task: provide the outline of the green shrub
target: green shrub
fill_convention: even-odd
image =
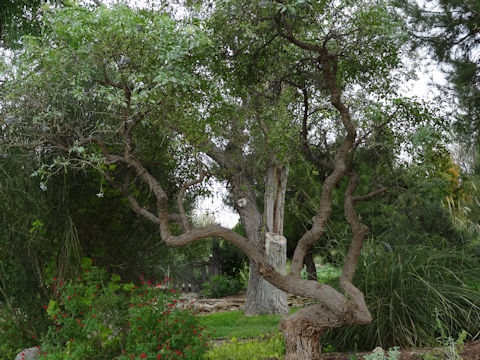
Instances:
[[[283,335],[279,332],[269,335],[262,335],[260,339],[243,341],[233,337],[230,342],[221,345],[212,349],[207,353],[206,358],[210,360],[264,360],[276,358],[284,358],[285,348]]]
[[[67,356],[71,360],[98,359],[124,359],[139,358],[156,359],[165,358],[200,359],[207,350],[207,336],[202,328],[198,326],[197,319],[190,310],[189,305],[179,298],[175,289],[164,289],[165,281],[160,287],[150,282],[143,282],[138,286],[131,284],[121,284],[119,275],[108,276],[104,270],[91,265],[89,260],[83,262],[84,273],[81,277],[65,282],[54,280],[53,284],[57,296],[46,306],[47,312],[52,321],[52,325],[43,341],[42,350],[46,352],[46,359],[63,359]]]
[[[317,278],[319,282],[324,283],[328,283],[339,278],[341,274],[342,269],[341,268],[331,264],[327,263],[322,265],[317,270]]]
[[[241,291],[243,287],[241,283],[237,278],[220,275],[215,275],[210,278],[208,282],[205,282],[202,286],[201,295],[208,298],[218,298],[230,295],[236,294]]]
[[[372,353],[368,355],[363,356],[363,360],[398,360],[400,357],[400,352],[398,347],[394,347],[394,348],[389,349],[387,355],[382,349],[381,351]]]
[[[0,360],[9,360],[14,359],[18,352],[32,345],[35,341],[30,334],[28,338],[22,328],[13,317],[8,309],[0,309]]]
[[[369,241],[365,244],[353,283],[362,290],[373,318],[372,323],[366,326],[354,326],[343,329],[336,329],[328,332],[324,341],[333,345],[341,351],[356,350],[369,350],[378,346],[385,348],[396,346],[404,347],[437,345],[440,339],[446,336],[454,336],[465,329],[470,339],[477,334],[480,327],[480,292],[467,285],[478,278],[479,262],[467,247],[462,248],[452,247],[442,248],[429,245],[400,245],[392,247],[385,243],[379,244]]]

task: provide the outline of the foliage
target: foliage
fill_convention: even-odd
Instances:
[[[243,270],[248,259],[243,252],[228,242],[222,239],[213,239],[210,247],[212,255],[218,258],[220,262],[222,272],[228,276],[238,278]]]
[[[15,358],[16,354],[23,350],[26,344],[38,343],[31,335],[27,337],[27,335],[24,330],[23,326],[19,326],[18,321],[11,313],[11,310],[4,307],[0,310],[0,360],[10,360]]]
[[[246,340],[242,340],[235,337],[226,343],[213,348],[207,353],[206,358],[213,360],[249,360],[253,359],[262,360],[266,360],[274,358],[282,358],[285,352],[285,348],[283,336],[280,332],[277,332],[272,334],[261,335],[260,339]]]
[[[394,347],[388,350],[388,354],[387,356],[383,350],[380,350],[382,351],[372,353],[368,355],[363,356],[363,359],[368,360],[398,360],[400,357],[399,347]]]
[[[0,6],[0,47],[6,47],[15,49],[20,47],[20,44],[22,36],[37,34],[41,32],[42,24],[39,20],[42,6],[47,2],[43,0],[24,0],[20,1],[16,0],[4,0]],[[48,0],[52,4],[62,4],[64,0]]]
[[[341,273],[341,269],[329,263],[324,264],[320,265],[320,269],[317,269],[317,278],[319,282],[324,283],[330,283],[335,280],[336,280],[340,277]]]
[[[0,158],[0,220],[2,231],[0,231],[0,299],[3,311],[2,318],[12,319],[27,339],[32,339],[34,335],[38,338],[47,330],[47,319],[44,312],[37,305],[46,301],[52,293],[45,287],[46,277],[58,273],[64,276],[71,274],[77,270],[81,254],[78,236],[69,211],[62,180],[57,177],[51,180],[59,186],[54,190],[41,191],[38,181],[31,177],[34,165],[32,161],[10,151]]]
[[[24,153],[9,152],[0,158],[0,218],[2,230],[0,234],[0,299],[5,305],[2,316],[15,321],[27,340],[33,336],[40,337],[48,329],[46,314],[36,305],[48,300],[52,293],[45,286],[46,280],[56,274],[60,278],[69,278],[78,271],[82,254],[94,255],[109,272],[120,274],[126,281],[134,281],[144,272],[158,278],[168,275],[180,279],[180,274],[186,273],[202,251],[202,244],[193,244],[180,249],[171,249],[162,244],[157,228],[133,213],[115,190],[105,188],[103,199],[92,195],[98,192],[101,180],[98,176],[86,176],[80,173],[59,174],[50,178],[48,188],[42,191],[37,178],[31,176],[35,168],[35,159],[28,159]],[[187,212],[191,208],[186,201]]]
[[[443,352],[445,355],[447,360],[460,360],[463,358],[458,354],[462,352],[463,348],[463,344],[467,334],[465,331],[462,331],[459,336],[457,340],[456,340],[449,336],[445,341],[444,345]]]
[[[480,266],[479,259],[474,257],[469,247],[447,246],[444,241],[421,245],[408,245],[369,242],[365,246],[355,277],[355,282],[365,295],[365,299],[373,317],[372,324],[365,326],[356,326],[346,329],[330,331],[325,341],[342,350],[371,349],[377,346],[388,347],[394,345],[404,347],[436,345],[439,338],[459,333],[464,329],[470,338],[477,335],[480,322],[480,295],[477,290],[468,286],[468,282],[475,281],[477,276],[476,271]]]
[[[477,0],[452,1],[448,0],[428,1],[423,3],[407,0],[396,0],[395,2],[404,10],[409,19],[411,32],[411,41],[417,46],[427,47],[433,50],[434,57],[440,62],[449,66],[444,69],[452,86],[441,87],[444,92],[453,91],[458,100],[452,115],[456,118],[457,140],[465,145],[478,147],[478,137],[480,129],[480,64],[477,53],[480,42],[480,34],[478,24],[480,20],[480,9]]]
[[[234,337],[239,338],[250,338],[257,337],[264,333],[269,333],[278,329],[278,325],[281,317],[280,315],[268,315],[246,316],[240,311],[233,311],[229,312],[222,312],[205,315],[199,318],[199,323],[204,327],[213,328],[215,332],[211,337],[218,339],[222,339]]]
[[[82,266],[84,270],[83,274],[75,279],[64,281],[54,278],[52,284],[57,294],[45,308],[52,321],[52,325],[43,341],[42,348],[47,354],[47,359],[63,359],[66,354],[73,359],[97,358],[108,359],[129,359],[133,356],[143,358],[158,358],[162,357],[200,359],[207,348],[204,328],[197,326],[197,319],[190,310],[189,305],[179,298],[175,290],[161,287],[167,283],[168,278],[161,284],[155,284],[149,281],[144,281],[139,285],[121,283],[118,275],[108,276],[103,269],[91,265],[91,259],[84,259]]]
[[[210,277],[208,281],[202,285],[201,295],[208,298],[218,298],[230,295],[236,294],[243,289],[242,284],[235,278],[222,275],[215,275]]]
[[[464,341],[467,335],[465,331],[462,331],[459,335],[458,339],[456,340],[450,336],[443,339],[440,349],[435,349],[421,356],[423,360],[437,360],[441,359],[452,360],[460,360],[463,358],[459,355],[463,351]]]
[[[173,138],[166,134],[166,129],[159,129],[160,120],[166,123],[188,107],[185,113],[193,113],[192,98],[201,94],[194,91],[194,87],[201,88],[201,77],[195,74],[197,64],[192,55],[194,50],[208,47],[208,38],[193,24],[177,28],[175,21],[168,15],[145,11],[134,11],[123,5],[117,5],[112,8],[100,7],[94,11],[75,5],[59,9],[51,9],[45,13],[44,22],[49,26],[41,36],[25,38],[25,49],[14,62],[15,70],[3,79],[12,86],[4,90],[12,95],[10,104],[6,121],[9,134],[14,134],[16,141],[34,142],[41,137],[48,136],[52,141],[50,145],[44,144],[39,156],[45,164],[36,172],[45,186],[51,174],[69,167],[83,169],[94,167],[102,172],[109,171],[119,175],[126,171],[120,163],[107,167],[103,166],[106,160],[98,143],[84,144],[85,140],[95,138],[101,132],[101,141],[119,144],[118,122],[125,110],[124,93],[117,86],[128,81],[129,97],[128,109],[138,116],[145,114],[133,140],[136,144],[134,154],[138,156],[144,165],[150,164],[156,175],[176,167],[175,157],[166,155],[174,154],[180,156],[189,149],[185,146],[180,149]],[[14,99],[22,87],[30,93],[28,102],[39,107],[34,119],[22,111],[20,102]],[[69,150],[58,157],[58,150],[51,153],[47,149],[58,149],[60,138],[52,139],[55,127],[62,133],[61,146]],[[81,133],[71,130],[72,120],[77,119],[80,114],[87,115],[74,127],[82,129]],[[167,151],[158,152],[150,144],[160,144]],[[113,153],[122,152],[122,146],[107,147]],[[189,172],[185,168],[176,172],[180,176]],[[175,187],[178,182],[172,181],[169,186]],[[178,99],[186,100],[181,107]],[[111,17],[118,20],[112,24]],[[189,96],[181,97],[187,91]],[[143,203],[149,199],[142,198]]]
[[[119,274],[124,281],[135,281],[143,274],[149,274],[154,278],[172,277],[180,284],[193,282],[190,277],[193,268],[204,262],[204,258],[208,258],[209,251],[207,242],[199,242],[175,249],[167,246],[162,242],[157,226],[132,211],[128,204],[119,192],[105,185],[97,174],[91,172],[87,174],[70,172],[67,177],[66,192],[70,213],[78,235],[82,253],[95,258],[96,262],[106,268],[107,272]],[[189,214],[194,206],[191,201],[186,198],[185,209]],[[149,197],[145,189],[140,187],[136,190],[140,196]],[[103,197],[96,196],[102,183],[103,189]]]

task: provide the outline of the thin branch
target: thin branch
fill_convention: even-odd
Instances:
[[[308,125],[309,109],[308,90],[304,88],[301,90],[303,94],[304,110],[301,135],[302,150],[306,157],[318,168],[325,168],[333,170],[333,165],[331,162],[321,159],[313,154],[310,147],[308,143]]]
[[[389,188],[383,187],[379,189],[371,192],[365,195],[360,196],[356,196],[352,198],[353,203],[356,203],[360,201],[366,201],[372,199],[372,198],[381,194],[389,190]]]
[[[186,183],[182,187],[179,192],[177,196],[177,204],[182,227],[183,231],[187,232],[191,230],[191,226],[188,220],[184,209],[183,202],[185,194],[188,188],[200,183],[205,179],[205,173],[201,162],[199,162],[199,178]]]
[[[104,172],[104,176],[110,185],[122,194],[129,202],[132,209],[138,214],[143,216],[154,223],[160,226],[161,222],[160,219],[144,207],[140,205],[133,195],[128,191],[128,183],[120,184],[115,181],[108,170]]]
[[[300,40],[294,37],[292,29],[290,25],[284,19],[284,15],[279,13],[275,16],[275,20],[277,24],[277,30],[280,36],[288,40],[295,45],[303,49],[318,52],[320,52],[321,47],[315,44],[308,43]],[[282,24],[285,28],[285,32],[282,28]]]
[[[146,110],[139,112],[135,112],[135,114],[127,119],[126,119],[122,125],[123,130],[124,129],[123,133],[125,137],[127,144],[131,144],[132,133],[136,127],[145,117],[152,109],[146,109]],[[126,126],[129,125],[131,126]]]
[[[125,91],[125,87],[126,87],[124,84],[116,83],[108,79],[105,74],[105,78],[100,80],[99,79],[95,80],[93,81],[95,81],[102,85],[107,86],[108,86],[123,90]]]

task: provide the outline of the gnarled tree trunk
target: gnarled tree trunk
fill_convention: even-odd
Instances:
[[[328,309],[321,305],[313,305],[302,309],[289,316],[284,317],[281,321],[279,327],[283,334],[285,339],[286,353],[286,359],[291,360],[316,360],[320,359],[321,353],[320,339],[323,333],[330,328],[341,326],[342,324],[338,317]]]

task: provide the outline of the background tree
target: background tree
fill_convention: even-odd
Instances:
[[[409,20],[409,28],[412,35],[411,39],[414,45],[431,49],[433,57],[442,64],[446,64],[445,71],[448,80],[451,85],[446,90],[453,92],[458,101],[458,109],[453,109],[456,122],[456,128],[459,135],[459,141],[467,142],[467,146],[478,146],[480,123],[480,59],[478,55],[478,47],[480,43],[480,6],[478,1],[452,1],[436,0],[425,1],[421,6],[417,1],[401,0],[396,2],[403,9]]]

